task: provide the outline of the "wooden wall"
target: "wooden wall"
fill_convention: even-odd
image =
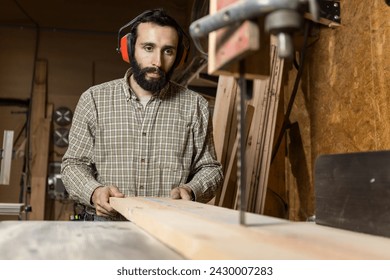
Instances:
[[[313,29],[311,35],[312,44],[308,51],[308,58],[300,88],[291,117],[291,122],[298,122],[289,132],[288,163],[290,167],[287,173],[286,184],[290,205],[289,217],[293,220],[305,220],[315,213],[313,168],[316,158],[321,154],[365,151],[390,149],[390,43],[390,7],[382,0],[355,0],[353,1],[341,1],[341,20],[342,26],[334,29],[322,26],[319,30]],[[290,93],[297,70],[291,70],[286,88],[286,104]]]

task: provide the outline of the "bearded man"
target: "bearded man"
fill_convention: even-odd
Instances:
[[[69,137],[69,146],[63,158],[61,169],[62,180],[71,198],[84,205],[89,220],[123,220],[124,218],[109,205],[109,197],[144,196],[169,197],[176,199],[192,200],[205,203],[212,199],[223,180],[221,165],[216,158],[212,132],[212,124],[207,102],[201,95],[171,81],[173,71],[185,61],[188,51],[187,37],[176,21],[161,9],[147,10],[123,27],[130,28],[130,32],[119,40],[119,49],[124,60],[130,63],[130,67],[123,78],[107,82],[90,88],[82,94],[75,110]]]

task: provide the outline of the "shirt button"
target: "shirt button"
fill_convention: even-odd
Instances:
[[[141,184],[140,189],[143,190],[144,188],[143,184],[142,186]]]
[[[142,132],[142,136],[146,136],[148,134],[146,132]]]
[[[143,157],[141,160],[141,163],[145,163],[145,159]]]

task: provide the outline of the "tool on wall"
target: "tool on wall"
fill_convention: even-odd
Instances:
[[[229,26],[240,23],[246,20],[264,19],[265,31],[273,35],[277,38],[278,54],[280,58],[289,59],[293,57],[294,53],[294,49],[292,39],[293,34],[300,29],[303,21],[303,17],[305,12],[309,11],[315,20],[319,20],[319,12],[317,0],[265,0],[261,1],[255,0],[242,0],[231,4],[221,9],[214,13],[194,21],[190,26],[190,34],[195,43],[201,38],[216,30]],[[245,158],[245,146],[243,134],[245,130],[245,122],[244,118],[245,114],[244,100],[252,97],[247,94],[245,76],[245,63],[243,57],[237,57],[239,64],[239,72],[240,100],[237,107],[238,111],[237,117],[238,121],[238,136],[240,148],[238,149],[237,160],[238,178],[237,182],[239,191],[240,201],[239,209],[240,213],[239,221],[241,225],[245,225],[246,197]]]

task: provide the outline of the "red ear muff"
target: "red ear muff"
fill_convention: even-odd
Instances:
[[[130,34],[126,34],[128,35],[123,36],[120,41],[120,49],[119,49],[123,60],[129,63],[130,61],[129,53],[130,53],[128,41],[131,38],[127,38],[132,35]]]

